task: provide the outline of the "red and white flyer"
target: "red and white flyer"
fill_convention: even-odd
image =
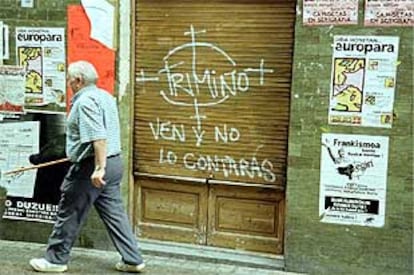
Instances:
[[[369,26],[388,27],[386,26],[410,27],[414,26],[414,0],[365,0],[365,11],[364,26]]]
[[[303,24],[310,26],[337,25],[358,25],[358,0],[303,0]]]

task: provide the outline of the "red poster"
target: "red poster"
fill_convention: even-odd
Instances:
[[[113,94],[114,90],[115,72],[115,51],[106,47],[106,46],[90,37],[91,25],[89,20],[82,6],[80,5],[69,5],[67,10],[68,24],[67,30],[68,44],[68,64],[69,64],[75,61],[84,60],[93,64],[97,70],[99,78],[97,86],[104,89]],[[69,103],[72,97],[72,92],[69,87],[67,96]]]

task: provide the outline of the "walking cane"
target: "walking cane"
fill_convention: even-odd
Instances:
[[[69,161],[69,158],[64,158],[39,164],[19,168],[7,171],[2,172],[0,168],[0,180],[1,180],[3,176],[8,176],[6,175],[14,174],[22,172],[29,170],[46,167],[49,166],[65,162]]]

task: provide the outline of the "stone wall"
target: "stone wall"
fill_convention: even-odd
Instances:
[[[413,50],[414,32],[412,27],[363,27],[363,19],[364,1],[359,1],[359,24],[352,26],[307,27],[302,24],[302,1],[298,1],[295,41],[293,79],[291,98],[291,111],[288,166],[285,258],[288,270],[307,272],[314,274],[413,274],[413,87]],[[323,223],[319,221],[319,198],[321,139],[322,133],[328,133],[385,136],[389,137],[389,146],[386,194],[385,225],[381,228],[353,225],[346,225]],[[398,36],[400,40],[394,107],[395,120],[391,129],[368,127],[328,125],[329,94],[331,82],[333,35],[379,35]]]

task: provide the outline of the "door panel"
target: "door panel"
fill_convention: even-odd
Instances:
[[[284,192],[279,190],[260,188],[231,186],[213,185],[210,188],[209,203],[209,215],[208,234],[207,241],[209,245],[273,253],[278,254],[282,253],[284,210]]]
[[[136,199],[137,198],[135,211],[136,215],[136,221],[139,225],[139,230],[142,237],[190,243],[205,244],[206,240],[207,206],[207,191],[206,187],[202,185],[164,179],[141,176],[136,183],[141,187],[137,189]]]
[[[135,70],[133,167],[135,179],[135,223],[142,237],[281,254],[283,250],[284,194],[286,179],[286,165],[293,44],[293,33],[295,14],[295,1],[279,0],[214,0],[210,1],[192,0],[136,0],[135,39]]]

